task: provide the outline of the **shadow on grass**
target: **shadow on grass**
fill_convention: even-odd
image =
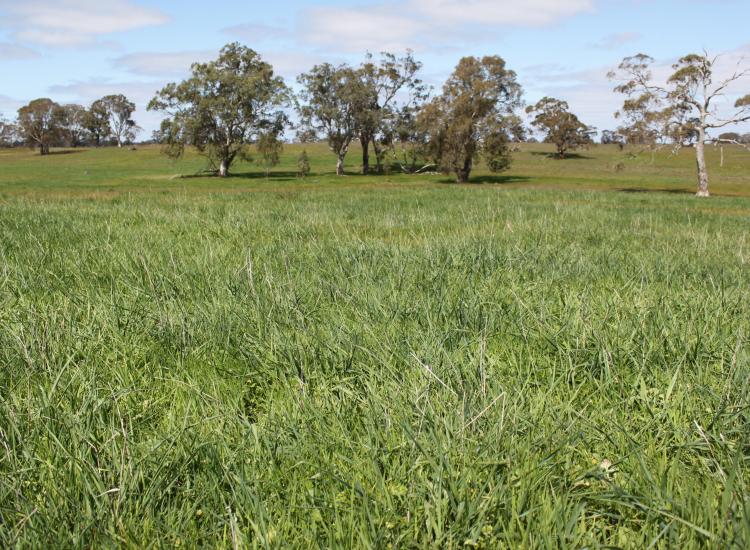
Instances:
[[[655,188],[633,187],[621,187],[616,189],[616,191],[624,193],[634,194],[645,193],[643,194],[652,193],[664,193],[686,195],[695,195],[695,191],[686,189],[666,188]]]
[[[565,158],[560,158],[556,153],[540,152],[531,152],[531,156],[542,156],[551,159],[563,161],[568,160],[594,160],[594,157],[584,155],[577,153],[566,153]]]
[[[512,176],[490,175],[483,175],[481,176],[471,177],[469,181],[465,185],[470,185],[475,184],[479,185],[483,184],[504,185],[518,183],[528,183],[532,178],[525,176]],[[457,184],[456,179],[441,179],[438,183],[447,184]]]
[[[225,178],[218,177],[217,173],[212,171],[207,171],[194,174],[187,174],[179,176],[179,179],[203,179],[208,178],[225,181],[238,179],[257,180],[287,180],[298,179],[296,172],[288,171],[270,172],[267,176],[265,172],[249,172],[231,173]],[[308,177],[312,176],[313,174],[308,175]]]
[[[46,154],[49,156],[67,155],[84,153],[87,150],[83,149],[67,149],[65,150],[58,150],[50,151]]]

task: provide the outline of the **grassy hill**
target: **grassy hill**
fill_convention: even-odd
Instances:
[[[199,157],[169,162],[156,149],[63,151],[42,159],[27,151],[0,151],[0,543],[3,547],[534,548],[576,547],[671,548],[746,548],[750,543],[750,292],[750,153],[729,149],[722,169],[711,152],[713,199],[695,200],[691,153],[628,158],[614,148],[595,147],[566,162],[550,159],[546,146],[525,146],[510,172],[494,177],[479,169],[476,184],[457,186],[444,176],[356,176],[356,150],[350,157],[351,176],[335,179],[333,157],[318,146],[308,146],[314,174],[304,180],[295,177],[297,146],[287,147],[282,165],[267,179],[253,165],[240,165],[231,179],[191,177],[205,166]]]

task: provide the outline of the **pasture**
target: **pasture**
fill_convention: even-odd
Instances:
[[[0,150],[0,546],[8,548],[193,547],[322,548],[746,548],[750,543],[750,153],[728,147],[722,169],[716,149],[708,153],[713,199],[696,199],[693,153],[628,156],[613,147],[594,146],[565,161],[553,160],[545,145],[526,145],[502,176],[477,171],[474,184],[456,185],[443,175],[357,176],[357,150],[348,156],[350,176],[333,177],[334,159],[322,145],[311,145],[312,174],[303,180],[295,176],[299,146],[289,146],[268,179],[252,164],[239,165],[226,181],[196,175],[205,164],[193,154],[175,163],[154,148],[59,151],[42,159],[29,150]]]

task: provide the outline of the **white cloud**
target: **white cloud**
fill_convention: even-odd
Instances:
[[[635,32],[623,32],[621,33],[612,34],[603,38],[598,42],[590,44],[589,46],[595,49],[613,50],[618,49],[627,44],[630,44],[637,41],[642,38],[642,34]]]
[[[178,77],[189,74],[190,68],[193,63],[200,63],[208,61],[218,56],[216,51],[204,50],[200,51],[164,52],[142,52],[125,55],[113,60],[113,66],[124,69],[134,74],[149,76]]]
[[[433,21],[444,23],[451,23],[462,22],[489,25],[503,25],[536,26],[547,25],[568,17],[593,10],[595,0],[526,0],[522,1],[514,0],[411,0],[412,7]]]
[[[0,42],[0,61],[19,60],[25,60],[39,57],[39,53],[34,50],[18,44],[4,42]]]
[[[223,33],[233,36],[246,41],[253,42],[273,40],[289,38],[291,34],[289,31],[283,28],[259,23],[246,23],[232,26],[222,29]]]
[[[350,8],[322,7],[308,9],[301,17],[300,35],[304,40],[317,46],[335,48],[339,51],[352,52],[412,49],[418,51],[428,49],[445,51],[447,43],[454,47],[464,42],[473,42],[490,37],[496,39],[497,27],[524,26],[544,26],[578,14],[593,10],[595,0],[487,0],[408,0],[399,4],[391,1],[387,3]]]
[[[75,46],[90,43],[99,36],[150,26],[163,24],[169,21],[168,17],[158,10],[142,7],[128,0],[0,0],[0,13],[4,14],[5,23],[12,31],[15,38],[19,41],[47,46]]]
[[[323,7],[310,10],[302,16],[304,23],[301,27],[302,38],[315,45],[332,47],[342,51],[352,51],[361,52],[367,50],[402,50],[418,46],[423,34],[429,27],[427,23],[416,18],[409,16],[394,6],[377,6],[364,8],[343,8]]]
[[[157,91],[163,87],[164,83],[155,81],[145,82],[126,82],[104,81],[93,79],[85,81],[75,81],[68,84],[51,86],[47,91],[61,100],[87,103],[106,95],[115,94],[124,94],[131,100],[137,103],[145,105],[154,96]]]

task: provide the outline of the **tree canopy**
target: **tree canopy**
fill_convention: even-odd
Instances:
[[[520,106],[522,90],[517,81],[516,73],[506,68],[505,60],[497,56],[463,57],[444,86],[441,94],[426,105],[419,115],[419,123],[428,135],[428,149],[431,156],[443,171],[455,174],[458,183],[468,182],[475,161],[481,155],[491,170],[495,172],[507,169],[510,161],[510,151],[508,145],[511,139],[511,129],[518,123],[513,111]]]
[[[233,42],[222,49],[217,60],[191,65],[192,76],[180,83],[169,83],[150,101],[148,109],[166,113],[167,117],[162,123],[160,137],[167,153],[173,156],[181,156],[186,145],[193,145],[208,158],[210,164],[220,176],[227,176],[233,162],[238,158],[248,156],[248,146],[264,134],[279,135],[287,124],[287,116],[282,109],[289,104],[289,91],[281,77],[275,75],[272,66],[266,62],[254,50]]]
[[[557,152],[557,158],[564,159],[568,151],[593,143],[593,135],[596,133],[594,129],[581,122],[577,116],[570,111],[568,103],[558,99],[545,97],[536,104],[527,108],[525,112],[536,115],[530,124],[545,134],[544,142],[555,144]]]
[[[663,84],[654,81],[652,67],[655,59],[643,53],[624,58],[616,70],[610,72],[608,77],[619,82],[614,90],[627,96],[620,112],[629,122],[624,129],[625,134],[654,143],[661,139],[671,141],[678,147],[688,144],[695,145],[698,184],[697,195],[703,197],[709,196],[709,182],[705,154],[705,145],[717,141],[709,133],[750,120],[750,94],[742,96],[734,102],[734,110],[728,114],[720,113],[717,108],[718,100],[726,95],[729,88],[750,75],[750,69],[743,69],[740,65],[721,79],[717,79],[715,72],[716,59],[705,53],[682,56],[672,67],[672,73]]]
[[[17,120],[20,133],[29,145],[39,146],[40,155],[48,155],[53,142],[59,138],[63,130],[64,124],[64,113],[60,105],[48,98],[38,98],[18,110]]]

